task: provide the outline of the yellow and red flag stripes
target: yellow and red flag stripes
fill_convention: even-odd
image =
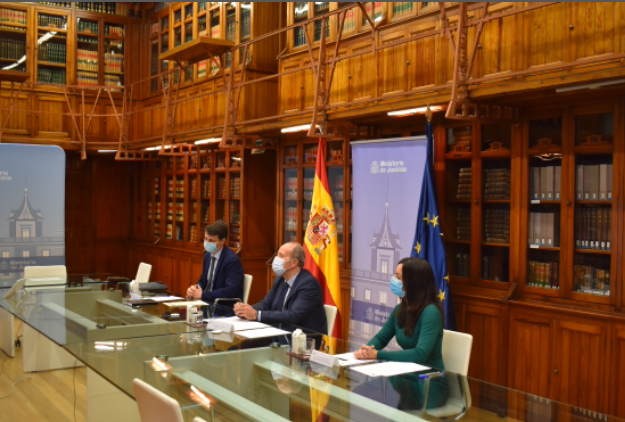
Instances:
[[[325,158],[325,142],[320,138],[319,143],[310,217],[305,235],[304,244],[306,251],[306,259],[304,268],[311,272],[317,279],[321,285],[323,291],[325,304],[335,306],[338,310],[334,328],[328,327],[334,338],[342,338],[342,319],[344,315],[341,308],[337,230],[335,213],[329,187]]]

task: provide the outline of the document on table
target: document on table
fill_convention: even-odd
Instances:
[[[429,367],[409,362],[385,362],[375,364],[359,366],[352,369],[370,377],[389,377],[409,373],[419,372],[432,369]]]
[[[185,298],[174,296],[158,296],[154,297],[149,297],[145,299],[150,299],[156,302],[176,301],[182,300]]]
[[[181,301],[165,303],[166,306],[171,307],[179,307],[198,306],[208,306],[208,303],[204,302],[200,300],[196,300],[194,301]],[[150,299],[154,299],[153,296],[152,298],[148,298]]]
[[[271,337],[285,335],[290,335],[290,332],[272,327],[267,327],[269,328],[264,328],[248,330],[240,331],[235,332],[235,334],[241,337],[248,339],[253,339]]]
[[[373,359],[364,360],[358,359],[354,356],[354,353],[344,353],[345,354],[336,355],[337,359],[338,357],[338,362],[340,366],[344,367],[363,364],[368,363],[377,362],[377,360]]]
[[[251,321],[237,317],[216,318],[212,320],[212,326],[214,330],[229,331],[234,331],[253,330],[267,328],[271,326],[257,321]]]

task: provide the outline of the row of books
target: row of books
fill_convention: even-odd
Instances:
[[[598,250],[611,250],[611,234],[612,212],[611,208],[589,208],[583,207],[577,209],[575,215],[575,244],[577,248],[593,249]]]
[[[27,25],[27,12],[18,10],[8,9],[0,9],[0,22],[7,23],[13,23],[23,25]]]
[[[289,207],[285,209],[285,229],[288,230],[292,231],[297,230],[297,208],[295,207]]]
[[[312,178],[305,178],[304,181],[304,199],[308,201],[312,200],[313,193],[314,187],[314,177]]]
[[[488,242],[505,243],[509,243],[510,239],[510,209],[487,209],[485,213],[484,232],[484,241]]]
[[[218,191],[217,191],[219,199],[220,198],[225,198],[226,196],[226,179],[224,178],[218,178],[218,185],[217,187]]]
[[[334,200],[343,200],[344,196],[344,182],[342,179],[340,180],[335,181],[334,186],[335,190],[334,191]]]
[[[37,2],[37,4],[50,5],[52,6],[69,8],[71,7],[71,2]]]
[[[459,277],[469,277],[470,269],[470,253],[457,253],[455,257],[455,275]]]
[[[4,25],[0,25],[0,31],[4,29],[13,31],[22,32],[26,33],[26,28],[24,27],[15,27]]]
[[[510,168],[498,168],[496,169],[485,169],[484,199],[489,200],[506,200],[510,199]]]
[[[160,193],[160,179],[159,177],[155,177],[154,182],[154,193],[155,195],[159,195]]]
[[[204,77],[206,76],[207,62],[206,60],[198,63],[198,78]]]
[[[579,292],[603,296],[609,296],[610,292],[610,271],[586,265],[574,265],[574,290]]]
[[[160,223],[155,223],[154,228],[154,236],[156,237],[160,237],[161,235],[160,227]]]
[[[318,148],[318,146],[312,146],[304,149],[304,162],[316,162],[317,158]]]
[[[297,199],[297,177],[287,177],[286,180],[285,184],[286,190],[285,195],[286,199]]]
[[[406,13],[410,13],[413,9],[413,2],[394,2],[393,5],[393,14],[396,15],[400,15]]]
[[[472,183],[472,170],[469,166],[468,168],[460,168],[459,170],[458,185],[456,195],[456,199],[471,199]]]
[[[115,36],[124,37],[125,34],[125,30],[123,26],[119,26],[106,24],[105,27],[105,35],[110,36]]]
[[[128,4],[124,3],[114,2],[76,2],[76,8],[81,10],[90,11],[109,14],[115,14],[124,16],[128,15],[129,7],[128,9]]]
[[[232,177],[230,181],[230,197],[233,198],[240,198],[241,196],[241,178],[239,177]]]
[[[66,84],[66,73],[65,68],[60,69],[56,69],[38,68],[37,71],[37,81],[41,83],[56,84]]]
[[[77,37],[77,41],[83,43],[88,43],[97,45],[98,43],[98,38],[96,37],[86,36],[82,35],[78,35]]]
[[[25,46],[26,46],[25,41],[12,39],[8,39],[2,38],[0,41],[0,58],[5,59],[18,60],[25,56],[26,52]]]
[[[123,86],[121,76],[115,75],[104,75],[105,81],[105,86]]]
[[[173,238],[173,225],[171,224],[167,224],[166,227],[166,238],[169,239],[174,239],[179,241],[183,241],[182,234],[182,227],[177,225],[175,229],[175,238]]]
[[[160,207],[161,203],[160,202],[156,202],[156,210],[155,212],[156,218],[158,221],[161,217],[161,211]],[[152,218],[152,208],[154,204],[155,203],[151,202],[148,205],[148,220]]]
[[[198,194],[198,183],[197,178],[193,178],[192,177],[190,186],[191,188],[191,198],[196,198]]]
[[[47,42],[39,45],[38,50],[38,60],[43,61],[54,63],[58,63],[62,64],[66,62],[66,44],[60,44]],[[65,70],[62,71],[65,72]]]
[[[576,196],[577,200],[612,200],[613,174],[613,168],[612,164],[602,164],[600,165],[578,165],[576,179]]]
[[[157,22],[153,22],[150,27],[150,36],[158,35],[160,31],[159,23]]]
[[[547,262],[529,261],[529,272],[527,282],[527,286],[544,288],[559,289],[559,264],[556,262]]]
[[[39,18],[38,22],[40,27],[54,27],[62,29],[66,28],[67,24],[67,18],[64,16],[51,15],[43,14],[39,14]]]
[[[465,241],[470,241],[471,233],[471,212],[470,208],[458,208],[457,221],[456,240]]]
[[[94,71],[97,72],[98,70],[98,52],[96,51],[87,50],[81,49],[77,49],[77,68],[80,70]]]
[[[205,180],[203,181],[202,190],[202,197],[205,198],[210,198],[210,182],[209,180]]]
[[[352,8],[346,12],[343,31],[347,33],[348,33],[355,30],[356,28],[356,8]]]
[[[559,215],[549,212],[529,212],[528,237],[530,247],[555,247],[559,246]]]
[[[310,221],[310,208],[306,207],[304,207],[303,212],[303,220],[302,227],[303,225],[303,230],[306,231]]]
[[[547,166],[545,167],[532,167],[530,174],[530,196],[532,201],[539,201],[560,200],[561,186],[561,166]]]
[[[241,39],[245,39],[249,37],[251,33],[251,14],[249,10],[248,9],[245,13],[243,9],[241,11],[241,20],[240,35]]]
[[[124,73],[123,69],[124,61],[124,54],[105,53],[105,72],[122,74]]]
[[[99,85],[98,78],[98,74],[96,73],[80,71],[77,71],[77,84],[80,86],[97,86]]]
[[[210,207],[206,206],[204,214],[204,222],[207,223],[210,221]]]
[[[195,224],[191,224],[190,227],[190,235],[189,240],[192,242],[197,242],[198,238],[197,234],[197,227]]]
[[[481,278],[484,280],[490,280],[498,282],[505,281],[503,275],[502,261],[501,258],[486,255],[482,257],[482,271]]]
[[[239,209],[240,211],[239,203],[237,202],[230,202],[230,206],[229,204],[230,210],[230,223],[233,224],[238,224],[240,221],[240,214]]]
[[[343,206],[338,206],[336,207],[335,208],[335,214],[337,231],[340,233],[343,231],[344,225],[344,210]]]
[[[80,19],[77,24],[77,30],[80,32],[85,32],[94,34],[98,34],[99,28],[99,23],[96,21],[89,21],[82,19]],[[88,38],[94,38],[92,37],[85,37]]]

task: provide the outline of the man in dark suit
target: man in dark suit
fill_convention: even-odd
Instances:
[[[224,222],[219,220],[206,227],[204,244],[206,252],[204,258],[202,275],[196,285],[189,287],[187,294],[187,299],[200,300],[212,304],[216,298],[243,298],[244,271],[239,258],[227,245],[228,228]]]
[[[268,324],[279,323],[287,323],[319,333],[327,334],[327,323],[321,286],[316,278],[307,270],[303,269],[305,258],[303,247],[299,243],[292,242],[282,245],[272,264],[273,271],[277,274],[271,290],[262,301],[252,306],[240,303],[235,304],[234,311],[237,316],[250,320],[257,320]]]

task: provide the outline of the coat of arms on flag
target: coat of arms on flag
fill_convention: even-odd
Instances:
[[[316,254],[319,256],[337,234],[336,227],[336,221],[334,211],[324,204],[320,209],[316,204],[312,206],[311,212],[311,216],[306,235],[308,240],[313,247]]]

